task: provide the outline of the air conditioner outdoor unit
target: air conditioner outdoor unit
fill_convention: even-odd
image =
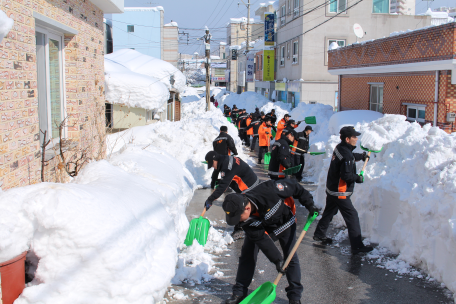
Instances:
[[[456,113],[447,113],[447,122],[455,122],[456,117]]]

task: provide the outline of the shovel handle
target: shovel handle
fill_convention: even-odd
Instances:
[[[306,224],[298,239],[295,244],[287,258],[284,264],[282,269],[286,269],[297,250],[301,242],[306,234],[307,230],[312,222],[315,220],[318,215],[318,212],[314,212],[314,214],[309,214],[308,217]],[[275,280],[273,284],[277,286],[280,280],[283,275],[282,273],[279,273]]]
[[[292,145],[289,146],[291,147],[301,151],[305,153],[309,153],[307,151],[296,147]]]
[[[369,159],[370,158],[366,159],[366,160],[362,168],[361,172],[364,172],[367,165],[367,163]],[[368,157],[370,157],[371,152],[370,150],[367,154]]]
[[[201,217],[203,217],[207,210],[205,206],[204,209],[201,215]]]

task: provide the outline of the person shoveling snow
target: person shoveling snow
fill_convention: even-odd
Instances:
[[[363,176],[357,175],[355,162],[361,160],[366,161],[369,157],[365,152],[361,154],[351,152],[356,148],[357,136],[362,135],[352,127],[343,127],[340,131],[340,135],[341,143],[334,149],[327,177],[326,200],[326,207],[314,233],[314,240],[320,241],[324,244],[331,244],[333,240],[326,236],[326,232],[333,217],[340,211],[344,219],[348,229],[352,253],[356,254],[360,252],[369,252],[373,250],[373,247],[363,245],[361,234],[361,229],[357,212],[353,205],[350,197],[353,193],[355,183],[363,183]]]

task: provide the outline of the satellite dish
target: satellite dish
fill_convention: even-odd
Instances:
[[[354,32],[357,37],[361,39],[362,37],[363,39],[364,33],[364,32],[362,28],[359,24],[355,23],[353,27]]]

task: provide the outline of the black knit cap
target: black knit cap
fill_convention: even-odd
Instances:
[[[242,194],[238,194],[234,193],[235,194],[230,194],[226,196],[224,201],[222,205],[222,207],[226,214],[226,220],[228,225],[237,225],[240,221],[240,217],[244,211],[247,204],[247,201]]]

